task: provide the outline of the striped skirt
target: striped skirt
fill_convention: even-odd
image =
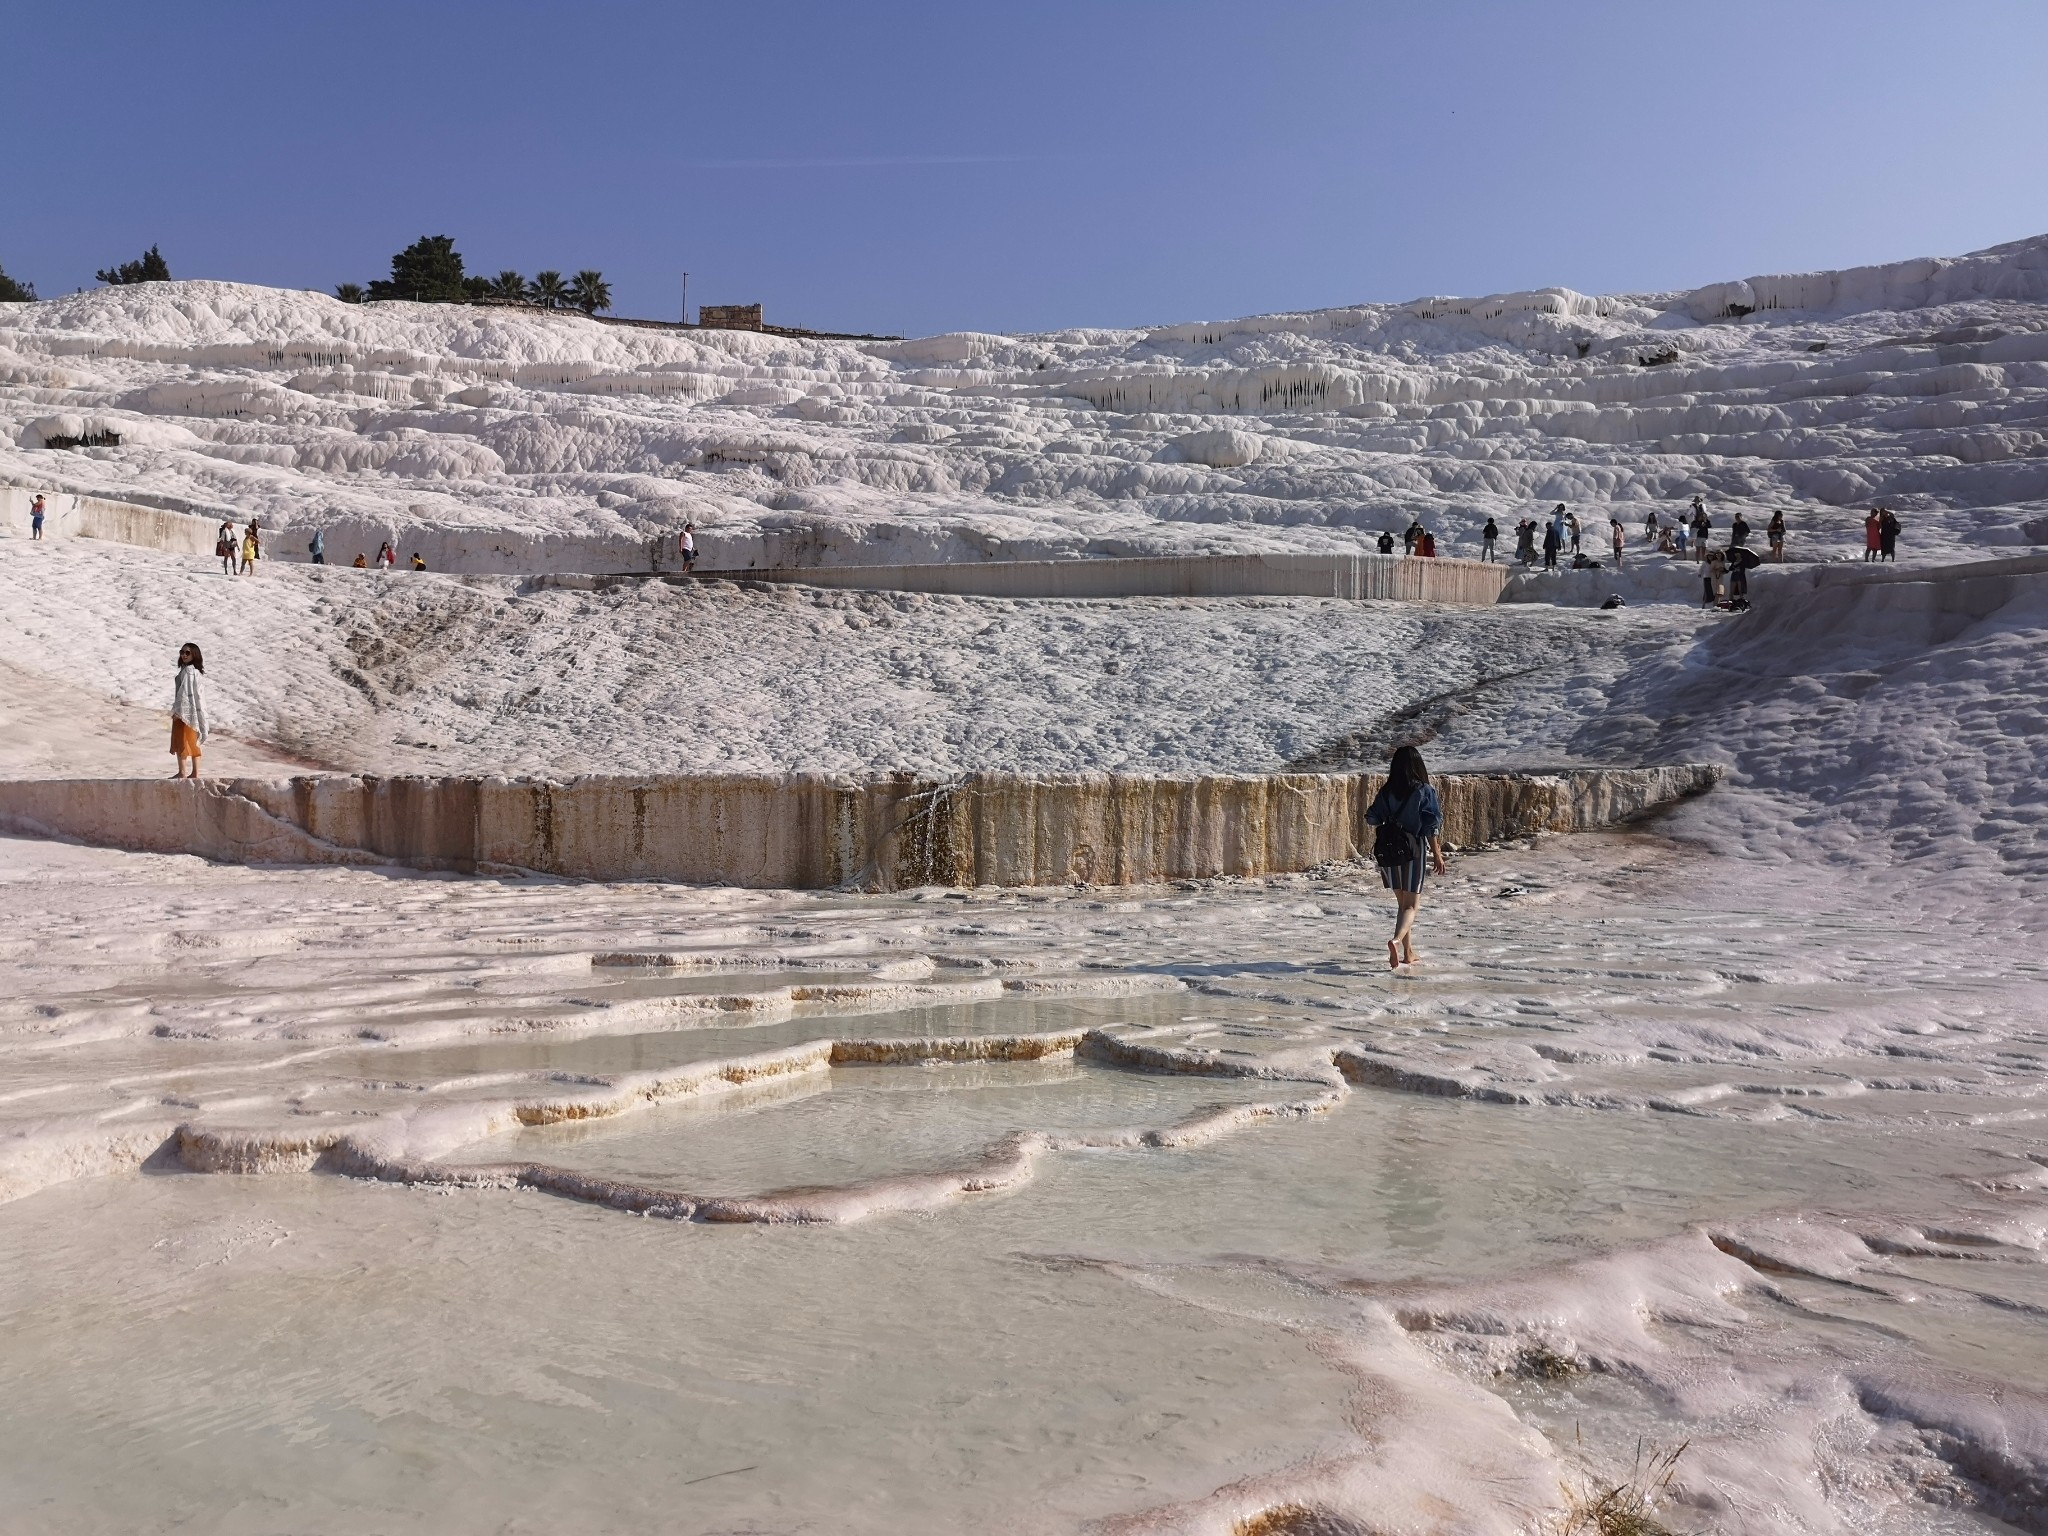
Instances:
[[[1419,849],[1415,857],[1409,862],[1393,865],[1378,865],[1379,871],[1384,887],[1390,890],[1410,892],[1420,894],[1423,890],[1426,871],[1427,856],[1426,849]]]

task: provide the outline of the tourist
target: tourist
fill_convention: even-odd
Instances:
[[[1620,569],[1622,565],[1625,534],[1623,525],[1618,518],[1611,516],[1610,521],[1612,555],[1616,568]]]
[[[352,563],[352,568],[357,569],[367,569],[369,564],[367,556],[360,551]]]
[[[221,560],[224,574],[235,575],[237,571],[239,543],[231,522],[224,520],[217,531],[216,554]]]
[[[1880,557],[1883,562],[1895,562],[1897,540],[1901,525],[1893,512],[1888,508],[1882,510],[1879,522]]]
[[[1404,555],[1413,556],[1423,533],[1419,519],[1414,519],[1403,534]]]
[[[199,763],[207,733],[200,679],[205,669],[198,644],[187,642],[178,653],[172,714],[171,751],[177,763],[176,778],[199,778]]]
[[[1731,524],[1730,543],[1731,548],[1746,546],[1751,529],[1750,525],[1738,509]]]
[[[1517,539],[1516,558],[1525,569],[1534,565],[1537,558],[1535,540],[1537,525],[1534,519],[1525,518],[1517,524]]]
[[[1770,555],[1773,561],[1782,563],[1784,559],[1784,545],[1787,529],[1783,509],[1775,509],[1766,530]]]
[[[1397,893],[1397,925],[1388,946],[1390,970],[1416,961],[1412,933],[1428,866],[1441,876],[1447,869],[1440,835],[1443,817],[1438,793],[1430,784],[1422,753],[1411,744],[1398,747],[1392,756],[1387,780],[1366,811],[1366,823],[1376,829],[1372,855],[1385,887]]]
[[[1880,507],[1872,506],[1864,522],[1865,538],[1866,542],[1864,559],[1866,563],[1874,561],[1878,558],[1881,547],[1881,527],[1882,515]]]
[[[1727,591],[1730,608],[1748,609],[1748,572],[1763,558],[1746,546],[1731,546],[1726,554],[1727,572]]]
[[[31,505],[31,541],[41,541],[44,537],[45,509],[45,498],[43,494],[36,494]]]
[[[308,544],[310,563],[317,565],[324,565],[324,531],[316,527]]]
[[[1418,539],[1416,553],[1422,558],[1435,558],[1437,554],[1436,541],[1433,534],[1425,529]]]
[[[1395,540],[1390,531],[1382,530],[1377,539],[1377,552],[1385,557],[1393,554]]]
[[[1545,526],[1543,540],[1543,565],[1546,570],[1555,571],[1558,567],[1558,555],[1562,542],[1561,519],[1554,518]]]
[[[1482,559],[1488,563],[1497,560],[1497,543],[1500,531],[1494,518],[1489,516],[1482,530]]]
[[[1566,521],[1572,551],[1575,559],[1581,554],[1581,525],[1575,514],[1567,514]]]
[[[679,539],[679,546],[683,572],[687,574],[692,572],[697,555],[693,522],[686,522]]]
[[[241,546],[241,573],[246,574],[252,569],[261,556],[259,532],[253,519],[245,531]]]
[[[1695,497],[1694,502],[1694,513],[1692,523],[1693,544],[1697,558],[1703,560],[1707,558],[1711,534],[1711,520],[1700,498]]]
[[[1565,521],[1566,509],[1565,504],[1558,504],[1555,509],[1550,520],[1550,525],[1556,532],[1558,546],[1561,550],[1566,540],[1566,525]]]
[[[1689,521],[1681,519],[1676,522],[1674,533],[1676,554],[1679,559],[1689,558],[1690,538],[1691,531]]]
[[[1653,506],[1645,517],[1644,532],[1646,546],[1653,548],[1661,547],[1660,534],[1660,521]]]
[[[375,558],[375,565],[381,571],[388,571],[395,567],[396,559],[395,552],[389,541],[380,542],[380,547]]]
[[[411,556],[410,565],[411,570],[415,572],[425,572],[428,568],[424,558],[419,552],[415,551]]]

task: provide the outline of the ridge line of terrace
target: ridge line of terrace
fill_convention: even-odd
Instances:
[[[0,781],[0,827],[17,834],[75,839],[92,845],[256,864],[394,865],[492,875],[539,874],[591,880],[665,880],[749,888],[894,890],[923,886],[1146,885],[1181,879],[1267,877],[1361,859],[1374,835],[1364,817],[1384,775],[1355,771],[1247,774],[1017,773],[731,773],[580,776],[572,779],[332,775],[278,779],[50,779]],[[1724,773],[1713,764],[1456,772],[1437,775],[1446,843],[1469,848],[1547,833],[1614,828],[1711,789]]]
[[[1272,553],[1078,557],[1046,560],[989,560],[948,563],[850,565],[699,570],[691,574],[552,575],[533,578],[536,588],[594,588],[604,582],[654,578],[673,582],[718,579],[844,590],[912,592],[958,596],[1028,599],[1104,599],[1154,597],[1304,597],[1422,602],[1459,606],[1491,606],[1499,602],[1512,568],[1506,563],[1457,559],[1323,553]]]

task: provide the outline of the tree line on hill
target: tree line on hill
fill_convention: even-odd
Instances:
[[[95,272],[99,282],[112,286],[123,286],[154,281],[169,281],[171,277],[167,262],[154,243],[140,258]],[[13,279],[0,267],[0,302],[36,302],[37,296],[33,283]]]
[[[510,268],[492,277],[465,274],[463,259],[449,236],[424,236],[392,257],[390,279],[375,279],[366,286],[348,282],[338,285],[334,294],[345,302],[392,299],[448,303],[502,302],[530,305],[547,309],[575,308],[592,315],[612,307],[611,291],[601,272],[587,268],[567,278],[554,269],[537,272],[531,281]]]
[[[465,274],[463,259],[448,235],[423,237],[392,257],[390,278],[374,280],[366,286],[345,282],[334,289],[337,297],[351,304],[386,298],[448,303],[502,302],[524,304],[546,309],[577,309],[592,315],[612,308],[611,288],[599,270],[585,269],[569,277],[552,270],[538,272],[531,280],[509,268],[490,278]],[[155,244],[140,257],[96,272],[98,281],[113,286],[172,280],[168,264]],[[33,284],[13,279],[0,267],[0,302],[33,302],[38,298]]]

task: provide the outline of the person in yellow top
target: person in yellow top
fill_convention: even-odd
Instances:
[[[410,561],[410,569],[416,572],[423,572],[428,569],[426,561],[420,553],[414,551]]]
[[[261,555],[259,537],[253,521],[245,532],[242,542],[242,558],[241,573],[247,575]]]
[[[368,560],[365,554],[359,552],[352,563],[352,568],[357,569],[368,569]]]

